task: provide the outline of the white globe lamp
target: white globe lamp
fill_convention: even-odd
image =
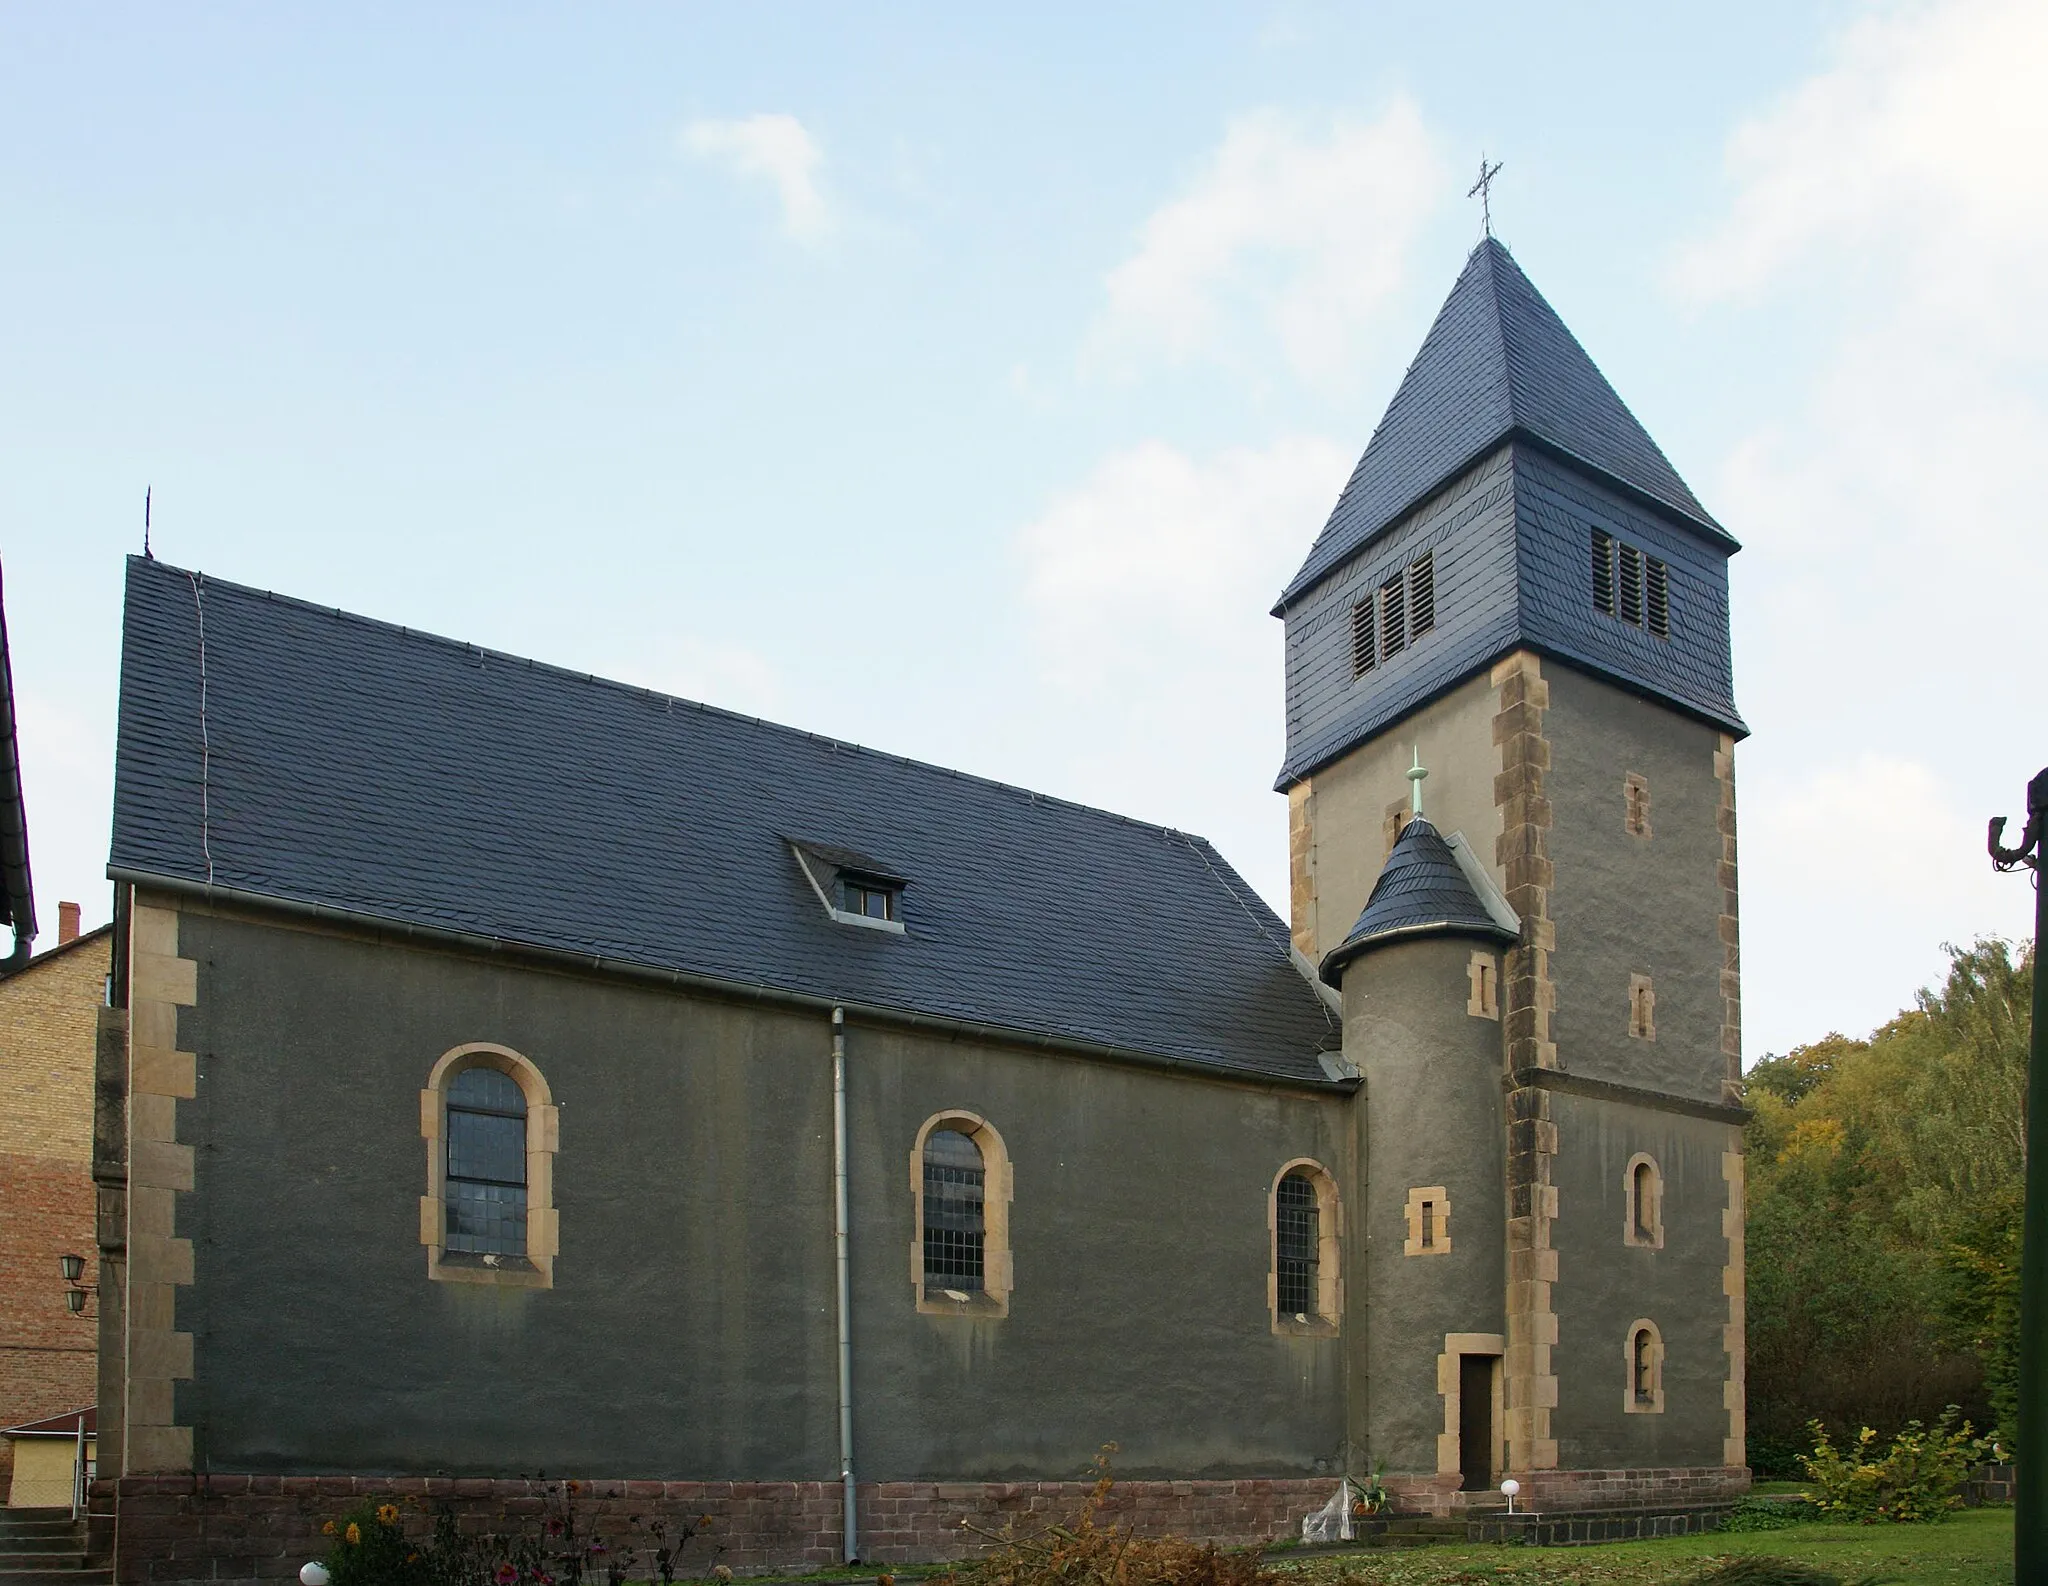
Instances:
[[[331,1572],[319,1561],[312,1561],[303,1565],[298,1573],[298,1577],[303,1586],[330,1586]]]
[[[1520,1489],[1519,1483],[1513,1478],[1508,1478],[1501,1483],[1500,1490],[1506,1497],[1508,1501],[1508,1511],[1511,1515],[1514,1511],[1514,1500]],[[308,1583],[308,1586],[324,1586],[324,1583]]]

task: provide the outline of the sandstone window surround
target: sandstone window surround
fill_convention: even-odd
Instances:
[[[1407,1235],[1403,1246],[1404,1256],[1426,1256],[1448,1254],[1451,1249],[1450,1215],[1451,1205],[1446,1187],[1438,1185],[1410,1189],[1405,1204]]]
[[[1654,1322],[1640,1318],[1629,1325],[1624,1350],[1624,1360],[1626,1371],[1623,1401],[1624,1412],[1634,1414],[1662,1414],[1665,1408],[1663,1382],[1664,1346],[1660,1331]]]
[[[1334,1179],[1323,1165],[1311,1158],[1295,1158],[1282,1166],[1271,1184],[1268,1200],[1269,1245],[1268,1306],[1274,1333],[1333,1337],[1341,1328],[1343,1305],[1342,1258],[1342,1202]]]
[[[1467,1008],[1468,1015],[1497,1021],[1500,1016],[1498,1000],[1498,960],[1494,954],[1474,949],[1467,968],[1470,985]]]
[[[984,1117],[961,1109],[936,1113],[919,1127],[910,1154],[910,1186],[916,1212],[910,1251],[915,1308],[921,1314],[989,1319],[1007,1317],[1015,1279],[1008,1230],[1014,1183],[1012,1165],[1003,1138]],[[979,1288],[969,1289],[948,1281],[967,1274],[936,1271],[936,1265],[965,1266],[960,1256],[979,1232]],[[979,1161],[980,1183],[972,1183],[969,1150]]]
[[[1663,1249],[1664,1231],[1662,1218],[1663,1186],[1661,1169],[1651,1154],[1638,1152],[1630,1158],[1623,1175],[1624,1221],[1624,1243],[1629,1246],[1652,1249]]]
[[[429,1279],[512,1287],[552,1288],[554,1263],[559,1247],[558,1219],[552,1196],[553,1166],[559,1143],[559,1114],[546,1081],[536,1064],[508,1046],[475,1041],[455,1047],[438,1059],[420,1096],[420,1124],[427,1155],[427,1192],[420,1200],[420,1240],[427,1250]],[[461,1114],[501,1122],[515,1114],[502,1085],[459,1084],[463,1075],[474,1069],[491,1070],[513,1082],[524,1111],[524,1241],[501,1237],[514,1224],[508,1217],[497,1224],[498,1237],[452,1237],[451,1192],[459,1197],[478,1183],[470,1165],[458,1160],[451,1174],[451,1145],[460,1153],[473,1148],[474,1138]],[[459,1118],[455,1130],[450,1129],[451,1106]],[[487,1248],[520,1243],[524,1248]]]
[[[1652,836],[1650,820],[1650,793],[1646,777],[1636,772],[1628,772],[1624,778],[1624,826],[1627,834],[1645,840]]]
[[[1629,1034],[1631,1038],[1654,1042],[1657,1038],[1654,1019],[1655,993],[1651,977],[1641,974],[1631,974],[1629,988]]]

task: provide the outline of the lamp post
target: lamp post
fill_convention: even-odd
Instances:
[[[2005,872],[2022,866],[2034,871],[2036,902],[2033,987],[2026,1115],[2026,1182],[2021,1278],[2015,1509],[2015,1586],[2048,1586],[2048,978],[2043,975],[2042,944],[2048,937],[2048,891],[2040,886],[2044,852],[2048,846],[2048,768],[2028,783],[2028,820],[2018,848],[2003,848],[2004,817],[1990,821],[1988,844],[1994,867]]]
[[[67,1253],[59,1257],[60,1271],[68,1287],[65,1295],[67,1310],[74,1315],[83,1315],[88,1294],[96,1292],[96,1286],[83,1285],[81,1281],[85,1264],[84,1258],[74,1253]]]

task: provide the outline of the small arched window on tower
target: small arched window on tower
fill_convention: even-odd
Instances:
[[[1662,1218],[1663,1187],[1660,1169],[1655,1159],[1647,1153],[1638,1153],[1630,1158],[1624,1173],[1625,1218],[1624,1241],[1626,1245],[1660,1250],[1664,1242]]]
[[[1341,1314],[1341,1211],[1334,1182],[1318,1163],[1301,1159],[1284,1166],[1272,1187],[1269,1216],[1272,1241],[1272,1264],[1269,1276],[1269,1299],[1276,1331],[1328,1334],[1337,1330]]]
[[[1647,1319],[1637,1319],[1628,1330],[1625,1354],[1628,1376],[1624,1397],[1624,1413],[1662,1413],[1664,1408],[1662,1373],[1664,1350],[1660,1333],[1655,1324]]]

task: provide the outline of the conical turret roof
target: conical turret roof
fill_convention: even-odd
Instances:
[[[1326,983],[1340,986],[1344,967],[1366,949],[1391,938],[1438,934],[1472,935],[1512,944],[1518,937],[1490,913],[1447,842],[1431,823],[1417,814],[1402,829],[1359,918],[1343,942],[1323,959],[1319,973]]]
[[[1473,250],[1301,570],[1280,599],[1275,615],[1414,506],[1503,441],[1514,438],[1530,442],[1676,513],[1725,551],[1737,544],[1710,516],[1572,334],[1500,243],[1489,236]]]

